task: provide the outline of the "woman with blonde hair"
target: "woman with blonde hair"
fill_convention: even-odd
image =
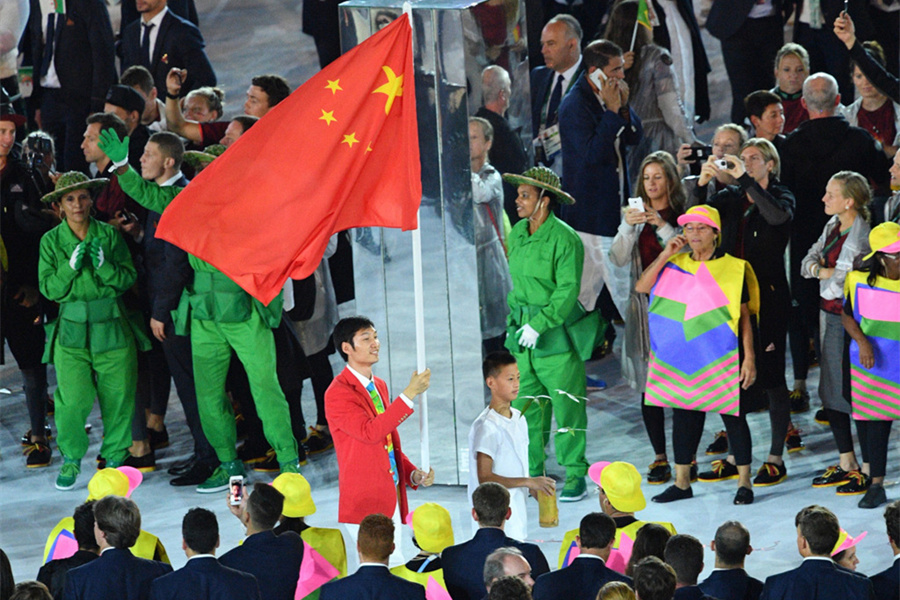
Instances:
[[[780,97],[784,110],[784,123],[783,134],[787,135],[808,119],[808,113],[801,103],[803,81],[810,75],[809,54],[803,46],[795,43],[786,43],[778,52],[775,59],[774,70],[776,86],[770,91]]]
[[[613,581],[604,585],[599,591],[596,600],[635,600],[636,597],[634,592],[628,584],[620,581]]]

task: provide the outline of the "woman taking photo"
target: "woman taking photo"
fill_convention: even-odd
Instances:
[[[863,128],[882,144],[885,153],[890,159],[896,154],[900,140],[900,105],[890,100],[883,91],[873,85],[856,62],[851,61],[852,67],[852,78],[858,97],[851,105],[842,107],[843,115],[851,125]],[[869,57],[883,67],[885,63],[884,52],[878,42],[865,42],[863,45]]]
[[[643,402],[650,348],[647,318],[647,295],[634,291],[634,285],[644,270],[656,259],[667,243],[677,232],[677,218],[683,213],[686,196],[679,177],[674,159],[668,152],[658,151],[650,154],[641,163],[635,192],[643,201],[642,209],[627,207],[610,250],[610,261],[621,268],[631,264],[631,292],[628,305],[622,351],[622,375],[632,388],[643,393],[641,406],[643,421],[655,453],[654,462],[650,465],[647,481],[652,484],[666,483],[671,477],[671,468],[667,458],[664,416],[663,409]]]
[[[866,493],[871,478],[862,472],[856,458],[850,425],[849,385],[844,387],[845,378],[849,382],[849,363],[842,320],[844,283],[856,257],[868,251],[868,204],[871,198],[871,190],[865,178],[853,171],[840,171],[829,180],[823,200],[825,213],[831,216],[818,240],[808,252],[801,265],[801,275],[807,279],[819,279],[820,299],[820,334],[821,356],[818,392],[829,420],[832,433],[840,455],[839,464],[828,467],[824,473],[813,480],[813,487],[826,487],[837,486],[838,495],[849,495]],[[859,429],[864,462],[868,456],[864,430]]]
[[[644,272],[635,287],[638,292],[650,294],[649,315],[651,350],[645,401],[655,406],[673,406],[673,440],[676,468],[676,483],[652,499],[659,503],[691,498],[690,465],[702,435],[706,411],[721,412],[737,460],[738,488],[734,504],[748,504],[754,502],[750,478],[750,435],[740,411],[740,389],[747,390],[756,381],[756,373],[751,314],[759,311],[759,289],[749,262],[727,255],[719,249],[722,227],[718,210],[705,204],[690,209],[677,220],[685,233],[671,239],[657,258]],[[691,252],[680,252],[687,245]]]

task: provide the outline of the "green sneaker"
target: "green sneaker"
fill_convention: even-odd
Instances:
[[[279,464],[280,468],[280,473],[300,473],[298,461],[288,461],[290,462],[281,463]]]
[[[584,477],[580,476],[581,477],[567,477],[565,485],[560,495],[559,502],[574,502],[579,501],[586,497],[586,485]]]
[[[66,458],[62,466],[55,484],[56,489],[63,491],[70,490],[74,488],[77,478],[80,473],[80,461],[76,461]]]
[[[207,480],[200,484],[196,490],[199,493],[216,493],[228,489],[230,477],[238,475],[243,476],[245,473],[243,463],[238,460],[221,463]]]

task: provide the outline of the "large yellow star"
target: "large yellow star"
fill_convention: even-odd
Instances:
[[[328,82],[326,88],[331,90],[334,96],[336,93],[336,91],[343,91],[339,84],[339,79],[334,80],[327,80]]]
[[[324,120],[329,127],[331,123],[337,120],[333,115],[333,111],[326,111],[323,109],[321,109],[322,114],[319,118],[319,120]]]
[[[383,66],[382,69],[387,77],[388,81],[373,91],[372,93],[382,93],[388,96],[385,107],[385,113],[389,114],[391,108],[395,97],[402,96],[403,90],[403,75],[396,76],[393,71],[389,66]]]
[[[355,132],[350,133],[352,134],[342,136],[345,137],[341,143],[347,143],[350,148],[352,148],[353,144],[360,142],[355,136]]]

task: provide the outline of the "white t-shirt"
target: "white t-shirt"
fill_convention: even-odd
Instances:
[[[512,417],[505,418],[488,406],[474,421],[469,433],[469,446],[470,450],[468,496],[471,505],[472,495],[479,484],[477,469],[477,452],[490,456],[493,461],[493,472],[504,477],[528,477],[528,426],[520,411],[511,407]],[[504,528],[506,535],[514,539],[521,540],[527,536],[527,523],[526,502],[528,495],[527,487],[509,489],[512,514]],[[473,525],[476,529],[478,524],[473,521]]]

